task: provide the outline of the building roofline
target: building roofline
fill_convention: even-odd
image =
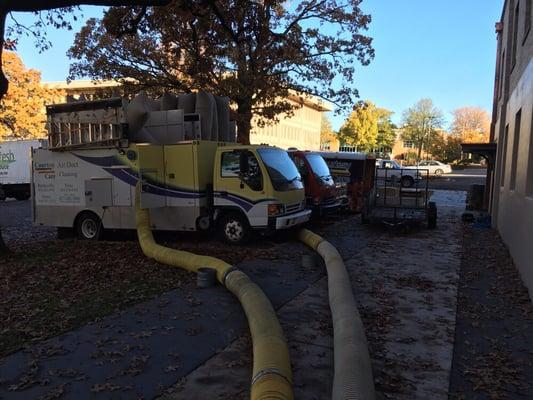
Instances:
[[[81,89],[85,88],[89,89],[98,88],[109,88],[118,87],[122,85],[121,81],[113,80],[75,80],[71,81],[59,81],[43,82],[43,85],[49,88],[65,90],[70,89]]]
[[[503,23],[505,11],[507,6],[508,0],[504,0],[504,2],[500,18],[501,19],[497,22],[499,22]]]
[[[71,81],[62,81],[44,82],[43,85],[49,88],[55,89],[66,90],[70,89],[73,90],[105,88],[116,88],[121,86],[123,82],[116,80],[75,80]],[[305,93],[301,93],[291,90],[289,94],[289,99],[315,109],[322,112],[331,111],[333,110],[333,105],[329,102],[318,97]],[[135,81],[130,79],[133,83]]]
[[[330,102],[313,95],[306,93],[300,93],[294,90],[290,90],[289,97],[292,101],[302,102],[306,105],[319,111],[333,111],[333,104]]]

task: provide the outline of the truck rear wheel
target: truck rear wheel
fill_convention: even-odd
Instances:
[[[251,234],[251,228],[246,218],[241,214],[234,212],[223,215],[219,221],[218,225],[221,236],[224,241],[231,244],[243,244],[247,242],[250,238]]]
[[[75,226],[76,232],[79,239],[84,240],[99,240],[101,236],[103,229],[103,225],[100,219],[97,215],[92,212],[82,212],[77,218]]]

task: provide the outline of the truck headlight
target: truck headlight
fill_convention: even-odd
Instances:
[[[272,204],[268,204],[268,214],[269,216],[273,216],[281,214],[284,212],[284,205],[281,203],[270,203]]]

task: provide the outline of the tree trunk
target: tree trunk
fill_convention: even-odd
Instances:
[[[251,127],[252,111],[251,102],[247,101],[239,101],[237,104],[237,141],[238,143],[247,145],[250,144],[250,135]]]
[[[0,101],[7,92],[8,86],[8,82],[6,77],[3,72],[2,65],[2,51],[4,44],[4,35],[3,37],[5,25],[6,13],[4,9],[0,9]],[[5,254],[9,252],[9,250],[2,237],[1,226],[0,229],[0,256]]]
[[[5,22],[7,14],[6,14],[5,10],[0,8],[0,101],[7,92],[8,88],[8,81],[3,71],[2,64],[2,52],[4,45],[4,36]]]

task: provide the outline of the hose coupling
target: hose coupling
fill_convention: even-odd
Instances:
[[[231,267],[227,269],[222,277],[222,282],[221,282],[223,286],[226,286],[226,281],[229,275],[233,272],[238,271],[238,268],[234,266],[231,266]]]
[[[267,375],[276,375],[281,377],[285,380],[290,384],[291,384],[291,380],[279,371],[279,369],[275,368],[265,368],[257,373],[252,379],[251,385],[252,384],[253,385],[262,378]]]

